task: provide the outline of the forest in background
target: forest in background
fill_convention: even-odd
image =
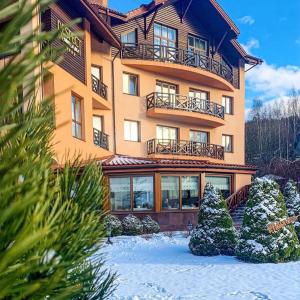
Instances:
[[[253,104],[246,123],[246,164],[255,164],[258,168],[258,175],[262,176],[267,174],[271,174],[286,178],[291,178],[299,182],[300,180],[300,153],[297,152],[296,146],[299,141],[300,144],[300,90],[292,90],[288,98],[265,104],[259,99],[254,99]]]

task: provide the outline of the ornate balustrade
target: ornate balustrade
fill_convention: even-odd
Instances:
[[[92,76],[92,90],[103,98],[107,100],[107,86],[103,83],[97,78],[93,75]]]
[[[224,147],[219,145],[209,144],[191,141],[181,140],[177,140],[165,139],[161,140],[157,139],[152,139],[147,142],[147,149],[148,155],[155,154],[164,154],[175,155],[192,156],[207,157],[222,160],[224,160]]]
[[[196,52],[190,50],[158,45],[138,44],[123,44],[121,53],[121,57],[125,59],[134,59],[149,60],[166,62],[170,62],[193,67],[202,69],[218,75],[220,76],[232,84],[233,84],[233,73],[231,68],[221,63],[206,55]]]
[[[93,131],[93,135],[94,143],[95,145],[104,149],[109,150],[109,136],[106,134],[94,128]]]
[[[210,101],[192,97],[171,94],[154,92],[150,94],[146,97],[147,103],[147,110],[154,108],[162,108],[179,110],[193,112],[202,113],[224,119],[224,107],[216,103]]]

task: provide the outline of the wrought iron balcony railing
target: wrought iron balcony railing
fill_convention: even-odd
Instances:
[[[106,134],[94,128],[93,131],[93,135],[94,143],[95,145],[104,149],[109,150],[109,136]]]
[[[219,118],[224,119],[224,107],[216,103],[198,98],[191,97],[172,94],[155,92],[150,94],[146,97],[147,103],[147,110],[154,108],[162,108],[178,110],[201,113],[214,116]]]
[[[103,98],[107,100],[107,86],[103,83],[96,77],[93,74],[92,76],[92,90]]]
[[[224,147],[219,145],[209,144],[191,141],[182,140],[178,140],[164,139],[163,140],[157,139],[152,139],[147,142],[147,149],[148,155],[155,154],[183,155],[184,156],[195,156],[212,158],[222,160],[224,160]]]
[[[233,84],[233,74],[232,69],[226,65],[221,63],[206,55],[196,52],[190,50],[158,45],[138,44],[123,44],[121,53],[121,57],[125,59],[131,59],[152,60],[166,62],[170,62],[193,67],[202,69],[218,75],[220,76],[232,84]]]

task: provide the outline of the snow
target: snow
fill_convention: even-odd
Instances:
[[[199,300],[203,299],[208,300],[293,300],[300,299],[300,261],[282,264],[249,264],[239,261],[233,257],[225,256],[203,257],[195,256],[190,253],[188,247],[189,238],[180,233],[171,237],[161,233],[148,237],[120,237],[112,238],[113,244],[104,246],[99,254],[105,254],[108,267],[119,274],[117,281],[118,287],[110,299],[115,300]]]

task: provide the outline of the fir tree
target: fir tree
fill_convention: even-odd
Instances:
[[[300,213],[300,195],[297,189],[297,187],[294,181],[290,180],[289,180],[286,185],[284,189],[284,193],[286,205],[289,217],[290,216],[298,216],[298,220],[294,223],[294,226],[299,240],[300,238],[300,223],[299,219]]]
[[[285,226],[274,232],[270,233],[268,229],[269,225],[274,224],[287,219],[287,210],[284,202],[284,198],[280,191],[277,183],[271,180],[263,178],[257,178],[250,189],[248,202],[245,210],[243,222],[241,229],[241,237],[238,243],[236,253],[238,258],[248,262],[261,263],[274,263],[292,261],[297,260],[300,254],[299,242],[294,228],[292,224]]]
[[[198,224],[192,234],[189,245],[191,252],[196,255],[200,255],[204,256],[209,255],[217,255],[221,254],[228,255],[233,255],[237,239],[236,231],[233,225],[233,223],[228,211],[225,201],[221,194],[210,184],[207,184],[205,188],[204,195],[200,206]]]
[[[31,43],[37,44],[41,41],[53,42],[60,32],[47,33],[38,31],[19,37],[21,29],[31,21],[33,13],[39,7],[42,12],[52,1],[42,0],[31,1],[23,0],[18,1],[2,0],[0,3],[0,21],[7,20],[0,30],[0,56],[7,56],[5,65],[0,67],[0,246],[0,299],[10,300],[15,299],[29,300],[54,299],[106,299],[111,293],[115,276],[106,271],[101,257],[95,258],[92,263],[91,258],[102,247],[100,242],[104,235],[103,227],[99,220],[103,210],[104,191],[102,174],[95,162],[83,167],[79,160],[67,165],[58,172],[53,172],[53,162],[50,139],[53,134],[53,105],[45,100],[40,103],[35,100],[37,81],[43,74],[32,75],[46,62],[45,54],[51,51],[46,45],[41,52],[35,53]],[[19,87],[23,87],[22,93],[18,93]]]

